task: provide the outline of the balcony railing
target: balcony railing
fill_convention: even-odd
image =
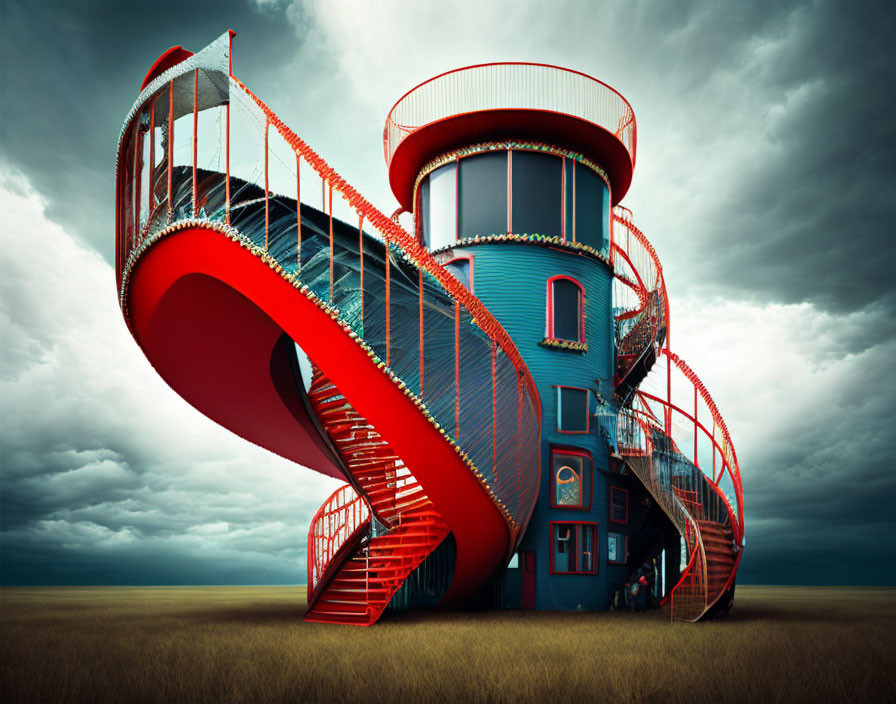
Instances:
[[[386,162],[390,164],[397,148],[405,138],[423,126],[445,118],[475,112],[498,109],[527,109],[548,111],[570,115],[599,126],[619,139],[626,149],[634,166],[636,155],[636,123],[634,113],[628,102],[613,88],[583,73],[550,65],[531,63],[492,63],[471,66],[447,72],[428,80],[409,91],[397,101],[388,115],[384,131],[384,147]]]

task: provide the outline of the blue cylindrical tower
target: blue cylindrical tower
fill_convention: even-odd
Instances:
[[[513,339],[535,379],[542,405],[542,475],[539,498],[518,553],[499,577],[491,599],[506,607],[602,610],[612,605],[617,586],[626,582],[643,562],[664,561],[663,548],[677,549],[677,533],[615,459],[615,369],[612,247],[612,208],[629,188],[635,160],[636,131],[633,110],[617,91],[581,73],[539,64],[488,64],[452,71],[419,85],[399,100],[388,117],[384,139],[392,189],[404,208],[413,213],[415,231],[423,244],[487,306]],[[638,533],[645,524],[653,526],[646,536]]]

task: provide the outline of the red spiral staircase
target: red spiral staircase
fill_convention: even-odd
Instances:
[[[116,268],[120,304],[129,329],[163,379],[196,408],[242,437],[298,463],[347,482],[324,503],[309,527],[308,620],[367,625],[376,621],[409,579],[446,545],[452,546],[452,572],[439,603],[450,606],[473,594],[516,547],[534,508],[540,479],[541,408],[534,382],[511,339],[482,303],[441,266],[397,221],[376,210],[231,73],[231,32],[195,55],[178,47],[165,53],[148,73],[120,136],[116,180]],[[667,600],[673,620],[697,620],[729,607],[744,542],[742,486],[739,467],[725,422],[699,378],[670,348],[668,299],[659,258],[626,209],[617,207],[612,218],[610,257],[614,270],[616,450],[681,532],[688,562]],[[295,346],[310,360],[313,371],[306,389]],[[619,127],[634,141],[633,118]]]
[[[330,497],[312,521],[309,533],[307,620],[366,625],[374,623],[409,576],[451,537],[452,569],[439,601],[447,606],[471,596],[514,550],[534,507],[540,476],[540,406],[534,382],[512,341],[486,308],[394,221],[374,208],[231,74],[231,32],[195,55],[178,48],[167,52],[151,70],[121,132],[117,169],[117,277],[121,307],[132,334],[160,375],[188,402],[230,430],[297,463],[349,482]],[[296,345],[314,366],[310,385],[305,389]],[[516,423],[496,423],[495,409]]]
[[[731,606],[736,576],[744,544],[742,483],[734,447],[722,416],[702,382],[686,363],[670,351],[669,306],[660,260],[644,234],[633,224],[630,210],[619,206],[614,210],[612,254],[616,278],[614,297],[616,304],[616,400],[618,407],[617,447],[628,468],[637,476],[681,533],[687,561],[679,580],[664,600],[673,620],[692,621],[727,611]]]

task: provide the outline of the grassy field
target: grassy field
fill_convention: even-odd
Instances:
[[[739,588],[734,612],[728,620],[696,625],[668,623],[661,613],[413,613],[388,617],[369,629],[303,623],[304,588],[3,588],[0,640],[0,702],[379,702],[383,701],[536,702],[762,702],[896,701],[896,589]]]

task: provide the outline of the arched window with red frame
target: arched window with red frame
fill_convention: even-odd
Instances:
[[[559,340],[580,343],[585,343],[584,319],[585,292],[582,285],[570,276],[560,275],[549,278],[547,284],[547,326],[546,337],[551,340]]]

